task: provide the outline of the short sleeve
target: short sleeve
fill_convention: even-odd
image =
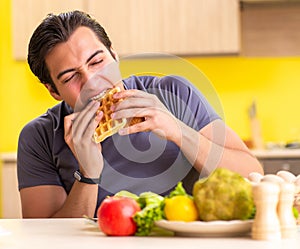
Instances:
[[[161,78],[156,78],[155,87],[150,91],[160,98],[160,99],[174,116],[195,130],[199,130],[211,122],[215,120],[220,118],[219,116],[208,102],[203,94],[194,86],[190,82],[184,78],[177,76],[166,76]]]
[[[42,185],[62,185],[61,181],[54,163],[51,153],[51,144],[52,142],[50,138],[53,132],[49,129],[47,130],[43,124],[50,121],[42,116],[32,121],[25,126],[22,130],[20,134],[18,143],[17,164],[17,172],[19,185],[19,189],[35,186]]]

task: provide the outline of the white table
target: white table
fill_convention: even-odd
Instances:
[[[0,249],[13,249],[17,248],[24,249],[61,249],[66,249],[70,248],[75,249],[92,249],[96,248],[113,249],[115,248],[120,249],[166,248],[203,249],[211,248],[212,249],[266,249],[296,249],[300,249],[300,232],[297,233],[297,238],[290,240],[268,241],[259,241],[253,240],[249,237],[231,238],[217,238],[161,237],[109,237],[102,234],[96,226],[88,223],[83,219],[0,219],[0,227],[10,233],[10,234],[0,236]]]

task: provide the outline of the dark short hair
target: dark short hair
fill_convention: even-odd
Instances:
[[[58,93],[57,89],[51,77],[45,61],[45,58],[50,51],[59,43],[66,42],[73,33],[78,27],[83,26],[90,28],[94,32],[98,38],[109,51],[114,56],[111,51],[111,42],[103,27],[94,19],[89,15],[81,11],[75,10],[76,11],[67,12],[56,15],[54,14],[48,14],[46,18],[42,22],[35,30],[30,40],[28,48],[28,55],[27,60],[31,70],[38,78],[40,82],[44,84],[49,83],[55,92]]]

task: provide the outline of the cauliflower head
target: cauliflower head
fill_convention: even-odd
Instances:
[[[252,218],[255,208],[252,193],[252,185],[239,174],[224,168],[219,168],[214,171],[206,178],[198,180],[194,185],[193,190],[193,197],[199,213],[200,220],[206,221],[221,220],[244,220]]]

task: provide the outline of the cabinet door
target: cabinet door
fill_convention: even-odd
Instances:
[[[123,55],[148,52],[155,52],[170,53],[178,55],[205,54],[239,53],[239,2],[236,0],[154,0],[149,1],[137,0],[113,0],[109,1],[101,0],[96,1],[92,0],[87,0],[87,9],[105,28],[112,41],[113,45],[119,54]]]
[[[20,218],[22,217],[21,206],[20,198],[18,188],[17,176],[17,172],[16,161],[14,160],[7,160],[9,161],[4,160],[2,166],[2,177],[1,181],[2,201],[2,218]],[[1,163],[0,161],[0,165],[1,167]]]
[[[169,53],[177,55],[191,55],[212,54],[235,53],[239,53],[239,39],[240,35],[239,28],[239,0],[153,0],[149,1],[145,0],[75,0],[71,1],[61,0],[13,0],[12,14],[13,20],[13,53],[15,59],[24,60],[27,56],[27,48],[30,37],[33,31],[45,16],[50,12],[57,13],[68,10],[77,9],[85,10],[93,16],[104,26],[112,41],[114,47],[120,55],[125,55],[148,52],[154,52]]]
[[[30,38],[34,30],[43,19],[50,13],[58,13],[75,9],[84,10],[85,8],[85,0],[74,0],[70,1],[62,0],[12,0],[12,12],[13,54],[14,58],[18,60],[25,60],[27,57],[27,49]]]
[[[241,37],[242,49],[241,53],[243,56],[262,57],[300,56],[300,32],[299,28],[300,24],[300,1],[267,1],[264,3],[258,3],[254,1],[252,2],[247,2],[242,4],[241,19]]]

